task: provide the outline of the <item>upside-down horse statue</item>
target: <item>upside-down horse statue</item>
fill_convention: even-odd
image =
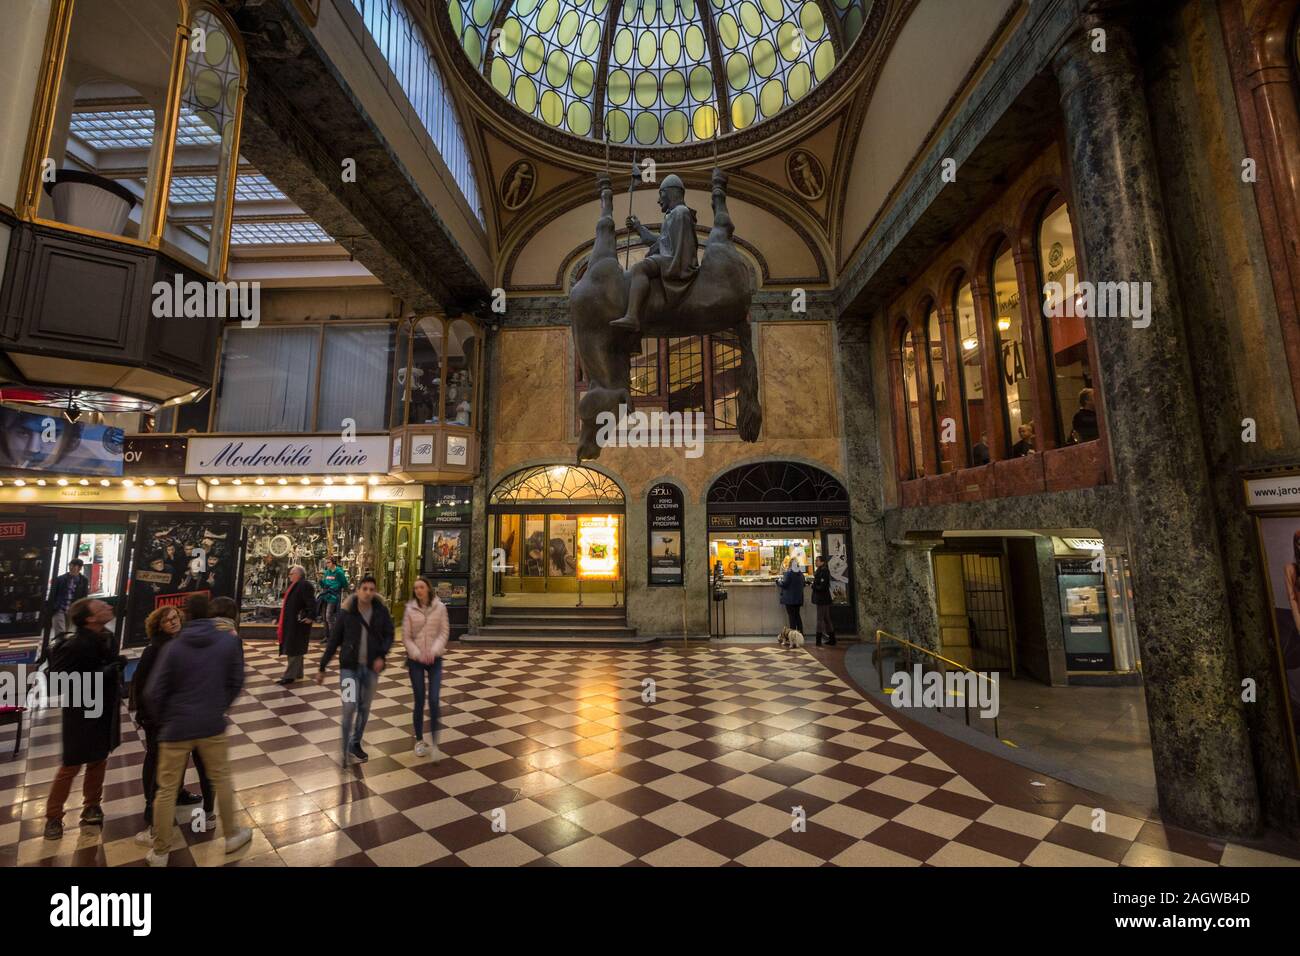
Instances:
[[[625,272],[618,261],[613,212],[613,193],[608,172],[596,177],[602,206],[593,249],[586,271],[570,292],[570,318],[577,353],[589,384],[579,403],[581,430],[578,461],[599,458],[597,417],[604,411],[617,416],[621,405],[633,410],[630,388],[631,356],[640,351],[642,337],[684,337],[731,331],[735,336],[741,357],[738,397],[738,432],[743,441],[756,442],[763,421],[748,316],[752,293],[752,272],[732,241],[734,226],[726,206],[726,175],[715,167],[712,178],[713,223],[700,261],[696,263],[695,214],[684,203],[685,186],[676,175],[667,176],[659,188],[659,204],[665,215],[662,235],[656,236],[629,215],[627,225],[652,247],[647,257]]]

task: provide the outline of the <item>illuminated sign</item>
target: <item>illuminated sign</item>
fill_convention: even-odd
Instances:
[[[333,437],[307,436],[280,438],[248,437],[189,438],[185,471],[194,475],[325,474],[385,472],[389,445],[387,436],[360,436],[349,442]]]
[[[578,557],[577,568],[579,577],[587,580],[616,579],[619,575],[618,536],[619,517],[611,515],[580,515],[578,519]]]

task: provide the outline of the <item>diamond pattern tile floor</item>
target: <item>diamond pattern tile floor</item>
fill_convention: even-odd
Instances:
[[[1088,803],[1006,806],[985,797],[979,781],[961,776],[811,654],[758,645],[584,649],[454,648],[445,665],[439,761],[413,754],[410,735],[411,688],[400,665],[381,675],[365,739],[370,762],[348,770],[339,766],[337,671],[323,688],[306,681],[287,689],[273,683],[283,670],[271,644],[246,643],[247,681],[228,728],[241,822],[254,829],[254,841],[232,859],[220,854],[215,835],[179,828],[169,865],[590,866],[881,866],[1296,864],[1296,860],[1163,828],[1160,822],[1112,814],[1104,832],[1096,832]],[[58,714],[38,713],[19,758],[0,763],[0,865],[143,866],[144,851],[130,839],[140,825],[142,737],[124,716],[124,743],[110,758],[103,829],[77,827],[80,794],[74,788],[62,841],[42,839],[44,802],[59,758]]]

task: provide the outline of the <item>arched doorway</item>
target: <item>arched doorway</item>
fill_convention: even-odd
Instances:
[[[709,490],[706,503],[710,573],[712,577],[710,627],[712,636],[775,635],[785,623],[774,583],[787,556],[797,560],[808,573],[819,556],[826,555],[832,581],[832,620],[837,635],[857,633],[848,491],[835,477],[814,466],[788,461],[765,461],[735,468],[716,478]],[[813,626],[811,594],[805,594],[805,628]]]
[[[594,469],[563,464],[550,464],[523,469],[504,478],[489,497],[489,612],[511,607],[622,607],[625,591],[625,504],[623,491],[612,478]]]

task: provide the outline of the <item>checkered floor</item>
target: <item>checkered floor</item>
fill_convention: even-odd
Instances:
[[[337,669],[323,688],[306,681],[286,690],[272,682],[283,670],[270,645],[248,643],[246,689],[231,713],[230,745],[241,823],[255,829],[251,846],[227,859],[215,834],[178,829],[169,865],[824,865],[1265,865],[1296,862],[1254,849],[1166,831],[1157,822],[1108,813],[1104,832],[1093,832],[1094,809],[1084,804],[1011,806],[995,803],[806,651],[747,645],[665,646],[628,650],[456,648],[445,663],[440,760],[414,756],[410,723],[412,690],[400,665],[381,676],[364,745],[372,758],[358,769],[339,768]],[[57,714],[41,713],[19,759],[0,761],[0,865],[142,865],[146,850],[131,839],[141,826],[143,744],[127,718],[123,744],[109,760],[102,829],[77,826],[80,793],[74,788],[62,841],[42,839],[45,796],[60,759]],[[11,729],[0,749],[6,758],[12,746]]]

